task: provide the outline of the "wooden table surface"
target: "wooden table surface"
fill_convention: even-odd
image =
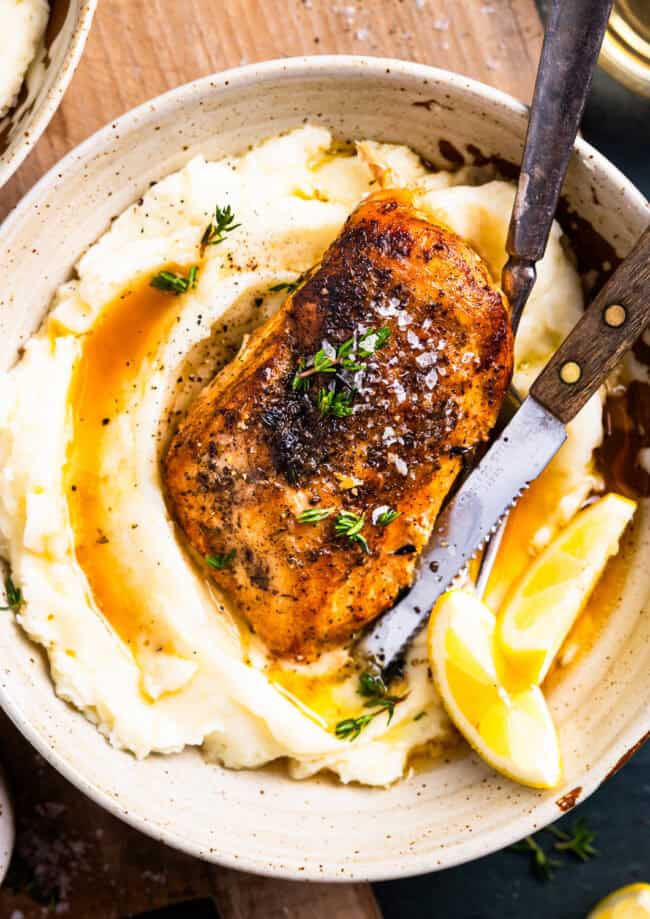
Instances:
[[[488,83],[529,102],[543,33],[533,0],[100,0],[85,54],[61,106],[33,153],[0,193],[1,220],[34,182],[69,150],[101,126],[142,101],[199,76],[254,61],[304,54],[340,53],[398,57],[454,70]],[[2,715],[0,729],[2,757],[13,784],[17,816],[17,847],[9,881],[0,892],[0,919],[33,919],[57,912],[75,919],[118,919],[156,907],[201,897],[213,898],[222,919],[321,919],[380,919],[381,915],[369,885],[311,885],[269,880],[211,866],[171,850],[137,833],[100,809],[45,764]]]

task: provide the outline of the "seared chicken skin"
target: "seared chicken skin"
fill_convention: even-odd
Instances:
[[[350,636],[393,604],[398,593],[411,582],[417,557],[429,537],[441,505],[459,471],[462,454],[486,438],[495,421],[512,372],[513,345],[506,303],[477,254],[447,227],[430,222],[416,210],[410,191],[390,189],[368,197],[354,212],[320,264],[274,316],[250,337],[235,360],[218,374],[193,403],[165,455],[164,472],[170,506],[194,551],[221,567],[210,573],[273,652],[308,659]],[[313,523],[300,522],[300,514],[309,509],[330,512]],[[334,365],[330,372],[318,372],[324,356]],[[342,511],[358,515],[340,519]],[[363,524],[350,524],[363,514]]]

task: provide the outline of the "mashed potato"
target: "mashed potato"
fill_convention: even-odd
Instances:
[[[0,0],[0,118],[14,105],[28,68],[35,56],[39,45],[43,38],[49,15],[49,5],[47,0]]]
[[[317,261],[360,199],[380,182],[417,185],[420,208],[469,239],[498,279],[515,187],[475,171],[430,174],[408,149],[364,142],[354,151],[333,152],[328,130],[308,126],[266,142],[242,156],[209,163],[199,157],[159,183],[115,221],[79,261],[76,279],[60,287],[48,319],[15,368],[0,378],[0,548],[26,598],[17,618],[29,635],[47,649],[57,692],[91,718],[111,742],[140,756],[201,744],[209,757],[235,768],[258,766],[284,756],[294,777],[305,777],[327,768],[344,780],[383,786],[403,776],[411,752],[450,741],[455,735],[430,680],[423,641],[415,641],[406,664],[405,700],[396,705],[393,720],[376,716],[355,741],[336,739],[334,724],[362,712],[355,674],[343,649],[303,666],[275,662],[189,557],[165,505],[158,462],[176,418],[218,366],[230,357],[244,334],[279,308],[284,295],[269,288],[294,281]],[[518,338],[516,383],[523,391],[581,313],[581,282],[560,244],[560,228],[555,225]],[[594,486],[592,454],[602,435],[601,407],[597,397],[574,422],[568,442],[553,463],[556,510],[536,539],[541,545]],[[232,207],[239,227],[205,252],[196,287],[179,298],[153,292],[148,281],[162,266],[196,264],[202,235],[216,205]],[[84,445],[83,421],[92,412],[103,414],[101,433]]]

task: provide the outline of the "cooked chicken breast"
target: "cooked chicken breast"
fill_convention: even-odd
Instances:
[[[409,191],[392,189],[373,194],[356,209],[318,267],[272,318],[252,335],[235,360],[218,374],[190,407],[163,460],[169,505],[193,549],[211,565],[210,573],[273,652],[307,659],[346,639],[393,604],[398,593],[411,583],[417,556],[426,543],[442,503],[460,469],[462,454],[486,438],[496,418],[512,372],[513,346],[506,303],[478,255],[447,227],[431,223],[416,209]]]

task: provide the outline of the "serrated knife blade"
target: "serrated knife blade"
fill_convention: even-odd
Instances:
[[[596,392],[616,365],[650,322],[650,230],[649,226],[631,251],[604,286],[531,386],[529,396],[436,521],[431,542],[421,557],[414,585],[405,597],[378,620],[356,649],[370,663],[386,671],[396,662],[411,638],[425,623],[434,604],[486,539],[528,484],[541,473],[566,439],[565,427]]]
[[[564,423],[533,398],[529,396],[437,520],[429,546],[421,556],[415,581],[409,593],[395,606],[383,615],[357,646],[357,651],[371,665],[387,672],[399,658],[404,648],[413,636],[426,622],[433,606],[470,559],[482,546],[504,515],[530,483],[542,472],[567,438]]]

